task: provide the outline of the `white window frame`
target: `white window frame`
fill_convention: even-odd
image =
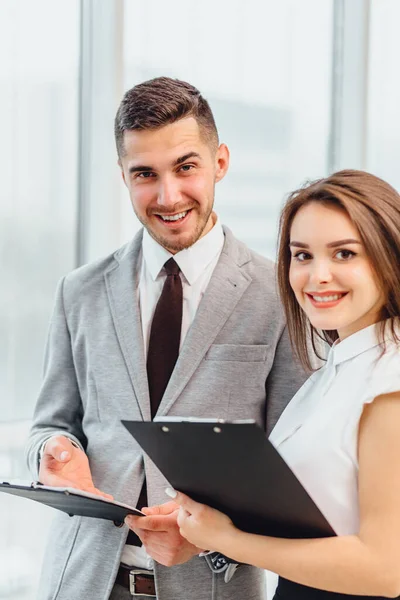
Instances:
[[[331,133],[329,169],[331,172],[346,168],[361,169],[366,168],[367,143],[368,89],[368,64],[370,5],[370,0],[335,0],[334,13],[332,100]]]
[[[123,0],[81,0],[81,39],[79,113],[78,192],[78,211],[76,264],[80,265],[106,254],[118,247],[120,236],[120,181],[113,132],[114,117],[123,93]]]

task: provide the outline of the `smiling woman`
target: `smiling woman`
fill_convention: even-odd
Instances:
[[[400,476],[398,423],[400,419],[400,247],[400,195],[388,184],[368,173],[348,170],[340,172],[306,186],[290,195],[282,213],[278,276],[292,343],[304,364],[310,366],[309,333],[324,338],[331,346],[326,363],[297,392],[282,414],[271,434],[270,440],[327,519],[337,535],[329,538],[309,539],[282,539],[243,532],[225,515],[179,494],[175,497],[181,508],[178,521],[182,535],[201,548],[212,548],[236,561],[267,569],[280,575],[275,600],[346,600],[351,596],[364,600],[400,597],[400,576],[398,566],[400,551]],[[292,501],[282,493],[282,502]],[[269,467],[265,464],[265,478]]]
[[[341,341],[350,334],[379,320],[379,313],[383,305],[383,296],[379,287],[371,264],[356,228],[345,211],[340,206],[321,204],[310,202],[299,209],[292,222],[290,247],[292,252],[289,274],[290,285],[298,303],[309,319],[313,327],[319,330],[336,330]]]
[[[281,215],[278,269],[280,292],[288,317],[288,326],[298,354],[303,363],[311,369],[306,332],[310,326],[313,349],[317,352],[316,338],[320,337],[331,343],[371,324],[400,314],[400,292],[397,285],[400,275],[399,194],[386,182],[366,172],[345,170],[295,191],[290,195]],[[385,325],[392,327],[393,321],[387,321]],[[396,338],[396,332],[393,328],[392,333]]]

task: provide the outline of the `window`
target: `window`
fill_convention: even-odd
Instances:
[[[2,62],[0,73],[0,106],[1,130],[0,159],[2,166],[2,196],[0,206],[1,273],[0,324],[0,478],[29,478],[24,466],[23,449],[34,404],[40,384],[45,340],[57,280],[75,266],[77,139],[77,106],[79,50],[79,2],[55,3],[50,0],[6,0],[0,4],[0,39]],[[51,511],[35,504],[0,494],[0,598],[26,600],[33,598],[40,569],[44,540]]]
[[[222,141],[226,142],[231,151],[231,166],[228,175],[216,188],[216,208],[224,223],[252,248],[273,258],[275,254],[277,216],[284,196],[309,178],[314,179],[327,174],[330,127],[330,112],[332,57],[333,2],[283,0],[279,3],[269,0],[250,0],[246,3],[229,0],[205,0],[200,4],[186,4],[184,11],[178,0],[155,4],[137,3],[126,0],[125,5],[125,89],[152,77],[164,75],[186,80],[198,87],[210,103]],[[128,198],[126,197],[124,237],[129,240],[135,227]]]
[[[123,90],[152,77],[165,75],[186,80],[198,87],[211,104],[221,138],[231,149],[231,167],[227,176],[216,188],[216,208],[223,222],[251,247],[270,258],[275,256],[277,217],[285,195],[309,179],[322,177],[337,167],[365,167],[400,188],[398,108],[400,104],[400,77],[396,62],[400,49],[397,25],[400,19],[399,0],[279,0],[217,0],[183,5],[177,0],[148,3],[131,0],[72,0],[62,3],[51,0],[3,0],[0,4],[0,112],[2,183],[0,206],[0,275],[0,480],[29,477],[23,461],[23,450],[40,384],[45,341],[57,280],[80,262],[95,259],[130,239],[139,226],[120,178],[112,136],[113,120]],[[0,598],[7,600],[34,600],[52,509],[0,493]]]
[[[396,189],[400,191],[400,174],[399,170],[400,148],[400,129],[398,124],[400,100],[400,74],[398,66],[398,58],[400,54],[400,40],[397,26],[400,19],[400,3],[396,0],[371,0],[370,27],[369,74],[368,107],[367,162],[367,169],[391,183]]]

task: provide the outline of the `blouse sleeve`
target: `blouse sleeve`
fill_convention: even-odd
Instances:
[[[372,403],[378,396],[399,391],[400,393],[400,348],[395,348],[391,347],[387,352],[378,359],[374,367],[366,377],[365,393],[358,397],[353,399],[354,401],[352,408],[346,416],[346,424],[343,430],[342,447],[354,462],[358,464],[357,454],[358,434],[360,419],[365,406]]]
[[[373,402],[375,398],[381,395],[396,392],[400,392],[400,347],[392,347],[383,354],[378,360],[374,369],[370,372],[368,390],[365,398],[363,404],[369,404]]]

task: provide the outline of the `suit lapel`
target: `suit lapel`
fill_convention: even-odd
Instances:
[[[246,247],[235,240],[229,230],[225,229],[226,240],[221,255],[206,291],[201,301],[195,318],[187,334],[174,370],[159,407],[157,415],[165,415],[188,383],[211,345],[233,311],[251,282],[251,278],[244,274],[240,266],[249,260],[250,255]]]
[[[150,406],[144,350],[141,320],[138,299],[138,290],[140,257],[142,238],[142,232],[139,232],[127,249],[116,255],[117,263],[105,275],[106,286],[113,322],[120,346],[142,416],[143,420],[150,420]]]

